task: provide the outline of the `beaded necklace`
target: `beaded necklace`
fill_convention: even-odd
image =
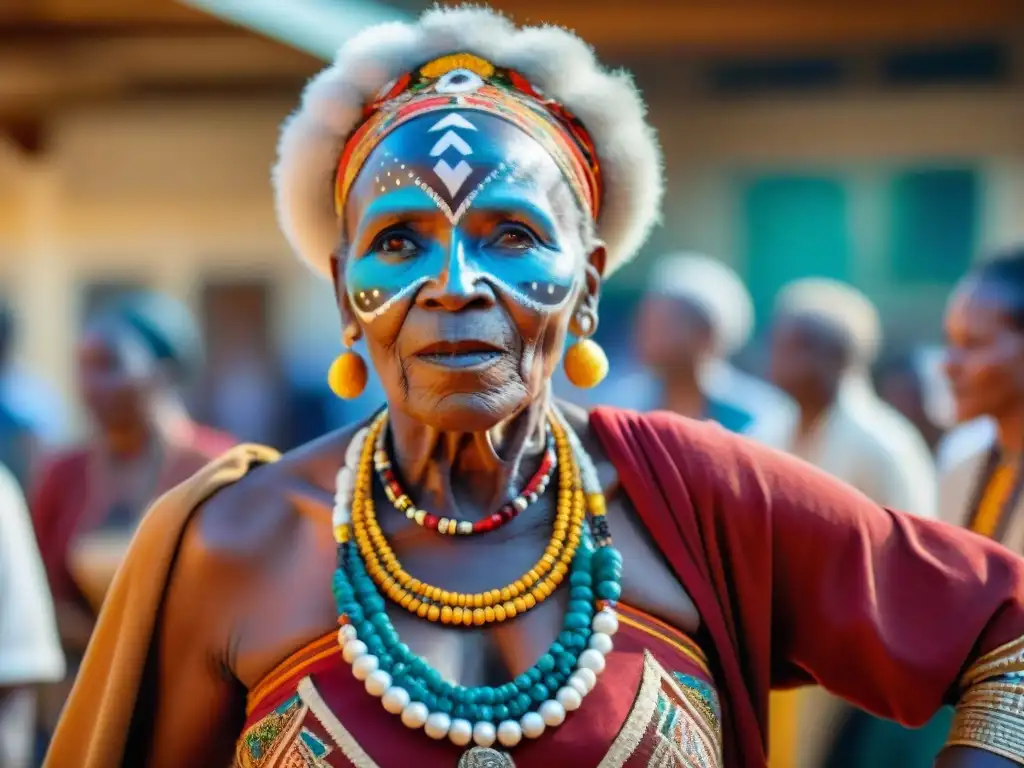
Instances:
[[[352,506],[352,524],[354,539],[370,576],[381,591],[396,604],[423,618],[444,623],[482,626],[524,613],[545,600],[563,580],[578,549],[584,524],[584,495],[580,487],[579,472],[572,458],[571,444],[562,425],[553,422],[552,427],[559,456],[561,489],[552,537],[544,553],[535,565],[511,584],[482,593],[469,594],[447,591],[414,578],[404,570],[384,536],[376,519],[368,475],[358,470],[362,479],[356,488],[358,502]],[[384,414],[373,422],[366,439],[375,443],[378,431],[383,429],[386,420]]]
[[[378,478],[394,508],[421,526],[448,535],[470,535],[496,530],[512,520],[538,500],[546,491],[557,462],[553,431],[549,427],[547,431],[545,452],[539,467],[520,493],[499,508],[497,512],[480,520],[473,522],[438,516],[417,508],[399,482],[392,468],[392,462],[386,448],[386,429],[381,429],[375,441],[374,464]]]
[[[370,694],[381,699],[383,707],[412,729],[422,728],[430,739],[447,739],[457,746],[477,745],[462,756],[461,766],[488,758],[498,765],[512,766],[512,758],[491,748],[497,743],[510,750],[524,738],[534,739],[565,721],[566,714],[579,708],[605,666],[605,655],[611,651],[618,622],[613,607],[620,594],[622,558],[611,542],[604,516],[604,502],[593,465],[568,424],[555,412],[551,421],[557,447],[564,439],[566,457],[558,456],[563,481],[559,497],[581,513],[585,503],[591,514],[591,532],[581,530],[569,566],[570,601],[559,637],[533,667],[504,685],[467,687],[443,679],[439,673],[401,641],[386,612],[386,604],[362,548],[355,541],[367,524],[356,520],[372,505],[371,490],[375,428],[382,428],[384,414],[356,435],[346,453],[345,466],[339,471],[333,523],[338,544],[338,564],[332,585],[342,624],[339,634],[343,657]],[[557,530],[559,541],[571,542],[571,533]],[[429,619],[436,604],[421,602]],[[403,596],[407,610],[416,597]]]

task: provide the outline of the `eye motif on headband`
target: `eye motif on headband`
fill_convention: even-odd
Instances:
[[[444,112],[428,131],[440,133],[430,150],[430,156],[439,158],[432,168],[448,194],[443,208],[453,222],[468,198],[461,196],[474,169],[467,159],[473,152],[465,137],[477,129],[466,113],[477,111],[501,118],[521,129],[543,146],[559,166],[582,207],[596,219],[601,199],[600,174],[593,143],[582,124],[560,104],[547,98],[516,71],[498,67],[473,54],[461,53],[439,58],[388,84],[364,110],[365,120],[347,141],[338,166],[335,188],[335,210],[341,217],[350,188],[372,151],[388,134],[407,121],[432,112]],[[429,189],[440,197],[439,191],[431,185]]]

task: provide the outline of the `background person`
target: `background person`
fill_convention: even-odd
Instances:
[[[6,468],[0,466],[0,765],[4,768],[30,768],[34,763],[37,690],[40,685],[61,680],[66,669],[55,622],[53,606],[25,500],[15,478]]]
[[[167,297],[141,293],[118,301],[87,320],[77,348],[77,377],[83,402],[91,418],[93,432],[85,442],[51,456],[40,471],[31,500],[33,520],[56,609],[58,626],[72,675],[62,684],[44,691],[44,726],[52,729],[71,684],[76,667],[89,641],[104,594],[144,510],[159,495],[182,481],[233,444],[227,437],[191,422],[182,402],[179,388],[195,373],[200,347],[186,309]]]
[[[704,255],[685,253],[664,256],[654,265],[636,321],[635,348],[649,376],[618,388],[622,398],[636,398],[636,403],[613,400],[613,404],[645,410],[664,409],[693,418],[716,421],[732,431],[753,436],[784,428],[795,417],[795,404],[773,386],[739,370],[728,359],[747,344],[753,328],[753,304],[745,286],[733,270],[720,261]]]

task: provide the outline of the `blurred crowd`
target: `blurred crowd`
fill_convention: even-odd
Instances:
[[[582,394],[556,375],[555,393],[587,405],[669,410],[697,419],[706,419],[807,461],[886,506],[960,525],[1024,551],[1024,499],[1024,251],[1024,247],[981,256],[948,297],[942,348],[923,345],[892,351],[873,303],[850,284],[811,277],[786,285],[776,298],[770,323],[755,337],[753,300],[740,277],[722,261],[697,253],[669,254],[655,262],[625,343],[612,348],[612,374],[600,387]],[[259,440],[286,448],[372,413],[384,398],[373,385],[354,403],[333,400],[326,387],[290,386],[255,358],[205,354],[203,337],[186,307],[167,297],[140,291],[98,305],[79,328],[74,371],[80,404],[88,415],[88,435],[76,445],[53,447],[69,409],[41,382],[16,369],[11,352],[17,336],[17,318],[0,311],[0,768],[34,766],[58,717],[117,565],[148,503],[238,440]],[[913,733],[849,710],[818,690],[778,696],[773,702],[772,757],[777,765],[929,766],[946,733],[941,714],[931,726]],[[198,420],[188,398],[195,381],[215,367],[219,374]],[[740,366],[740,359],[764,363]]]

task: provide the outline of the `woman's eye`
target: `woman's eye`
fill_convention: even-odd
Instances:
[[[395,234],[391,234],[379,238],[373,249],[377,252],[393,256],[404,257],[410,256],[414,254],[418,251],[418,246],[414,241],[407,237]]]
[[[535,247],[537,243],[536,239],[529,231],[522,227],[505,227],[492,241],[492,247],[515,251],[529,250]]]

